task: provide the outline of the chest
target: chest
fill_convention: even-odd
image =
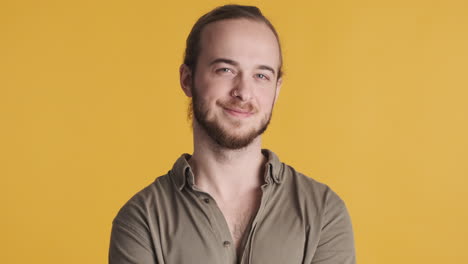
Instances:
[[[256,196],[240,197],[224,203],[214,197],[197,196],[187,192],[184,196],[175,197],[179,200],[173,202],[161,203],[162,199],[158,200],[160,206],[152,211],[157,212],[166,212],[177,211],[177,214],[161,214],[155,215],[158,224],[150,229],[154,232],[152,239],[157,255],[158,263],[199,263],[214,264],[218,263],[235,264],[267,263],[274,264],[300,264],[304,258],[304,252],[314,253],[312,250],[305,250],[306,245],[312,247],[316,246],[317,233],[311,232],[305,230],[304,214],[299,214],[298,206],[288,199],[277,199],[273,196],[268,196],[269,191]],[[258,218],[254,227],[249,226],[258,213]],[[310,234],[314,241],[305,241]],[[262,198],[264,198],[263,204],[259,210]]]
[[[247,202],[242,200],[225,204],[217,202],[201,203],[204,207],[189,206],[175,217],[164,221],[158,229],[162,232],[155,240],[155,246],[161,246],[160,251],[164,256],[160,255],[161,263],[202,263],[213,264],[217,263],[238,264],[264,263],[277,264],[300,264],[304,254],[306,245],[316,245],[316,240],[306,244],[306,232],[304,223],[293,206],[276,203],[274,207],[268,206],[262,209],[254,229],[250,225],[259,210],[260,202]],[[229,239],[229,232],[232,239],[232,244],[225,244]],[[311,233],[312,237],[317,238],[317,234]]]
[[[238,251],[241,244],[243,238],[246,233],[248,233],[250,224],[255,216],[256,212],[257,212],[258,206],[254,205],[239,205],[237,209],[221,209],[224,216],[230,232],[234,243]]]
[[[249,228],[259,209],[261,201],[261,193],[256,193],[249,196],[242,197],[241,199],[234,200],[219,204],[219,208],[223,215],[229,228],[230,233],[234,243],[236,247],[236,251],[240,253],[243,240],[249,231]]]

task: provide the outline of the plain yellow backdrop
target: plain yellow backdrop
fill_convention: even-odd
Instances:
[[[464,0],[419,1],[415,0],[350,1],[322,0],[290,1],[241,1],[237,3],[258,5],[278,29],[284,50],[285,72],[284,83],[271,125],[264,138],[264,146],[276,152],[282,160],[309,176],[328,184],[346,201],[353,220],[358,264],[468,263],[467,237],[468,233],[468,2]],[[226,1],[77,1],[29,1],[1,0],[0,5],[0,152],[1,199],[0,238],[1,263],[106,263],[111,223],[119,208],[135,193],[169,170],[181,153],[192,151],[191,131],[186,118],[187,101],[178,84],[178,67],[181,63],[185,39],[192,25],[199,16]]]

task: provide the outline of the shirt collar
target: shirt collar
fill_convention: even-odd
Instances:
[[[170,172],[179,190],[182,190],[187,183],[192,188],[195,182],[194,175],[188,162],[191,157],[191,154],[183,153],[177,160],[174,164]],[[267,149],[261,149],[262,153],[267,157],[265,176],[265,182],[268,184],[272,182],[279,184],[282,182],[284,165],[279,159],[277,155],[271,151]]]

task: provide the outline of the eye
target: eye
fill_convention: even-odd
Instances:
[[[267,76],[263,74],[259,73],[260,74],[256,74],[256,77],[263,80],[269,80],[268,76]]]
[[[222,73],[233,73],[233,71],[229,68],[220,68],[216,70],[217,72]]]

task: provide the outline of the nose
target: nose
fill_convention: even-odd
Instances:
[[[253,91],[253,84],[249,82],[250,81],[245,78],[245,76],[239,76],[237,79],[236,83],[231,92],[232,96],[237,98],[242,101],[248,101],[251,99]]]

